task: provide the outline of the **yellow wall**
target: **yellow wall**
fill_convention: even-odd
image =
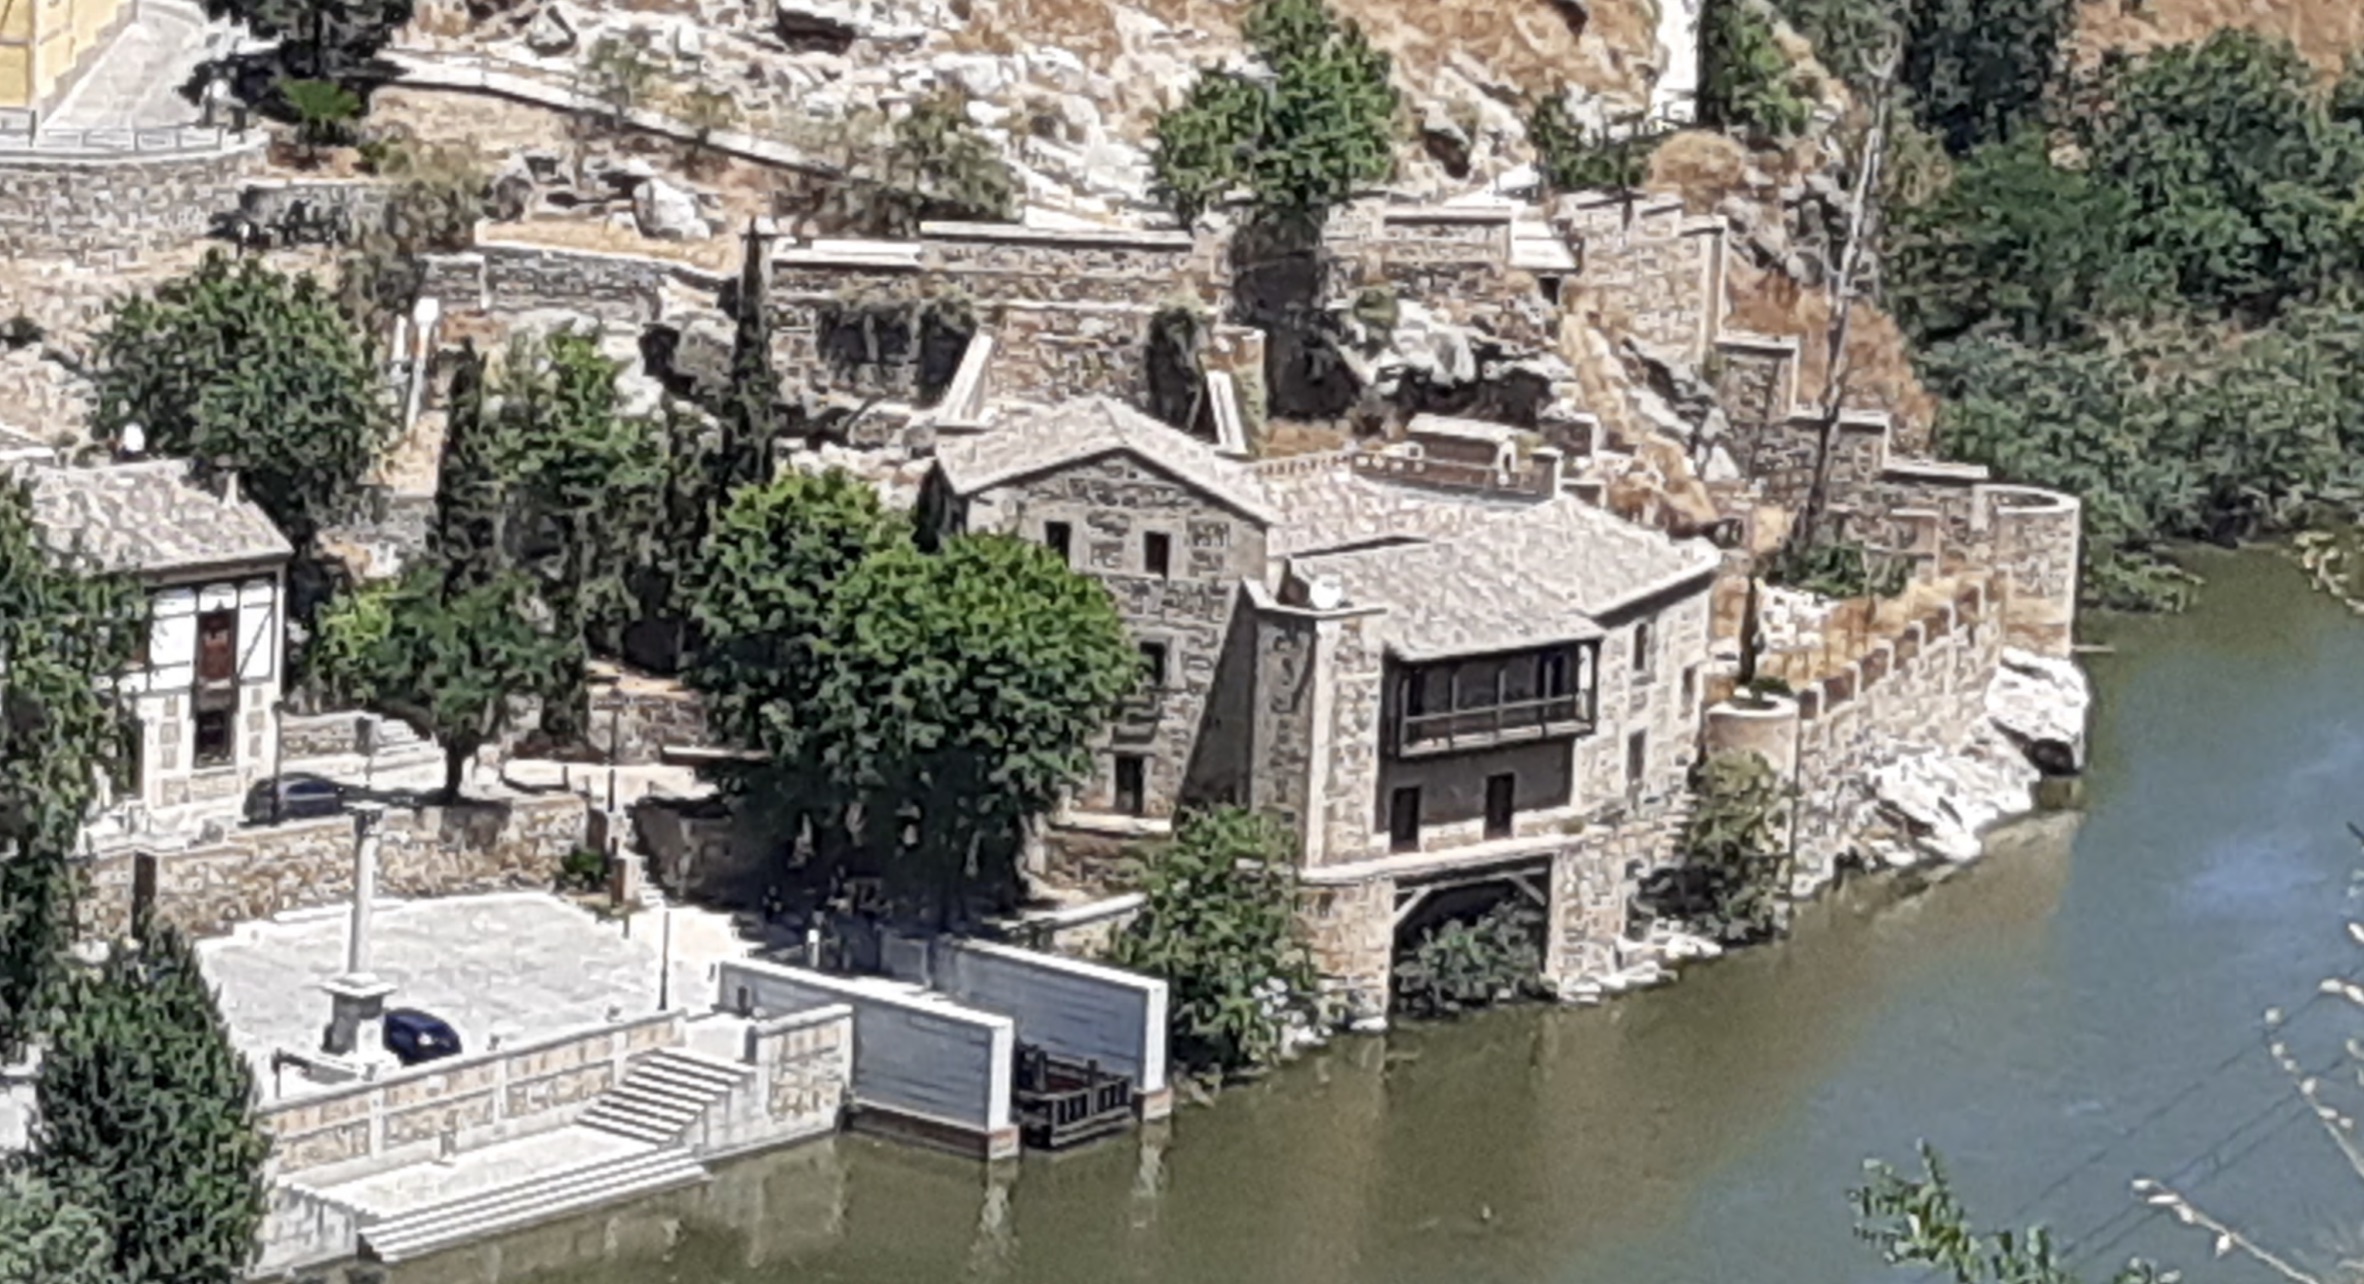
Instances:
[[[113,28],[129,0],[0,0],[0,108],[38,106],[52,100],[91,52]]]

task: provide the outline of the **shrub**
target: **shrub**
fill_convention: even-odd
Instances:
[[[1503,903],[1470,921],[1450,920],[1426,932],[1404,957],[1397,959],[1393,972],[1394,1001],[1397,1009],[1416,1016],[1445,1016],[1540,994],[1543,959],[1540,937],[1543,915],[1534,907],[1523,903]]]
[[[1664,135],[1642,129],[1638,117],[1622,122],[1622,132],[1606,127],[1588,128],[1568,111],[1568,95],[1565,91],[1542,98],[1531,111],[1527,124],[1528,139],[1537,152],[1542,177],[1552,189],[1564,192],[1596,190],[1625,191],[1639,188],[1648,175],[1650,157]]]
[[[1830,598],[1895,597],[1910,583],[1910,561],[1900,558],[1878,559],[1858,541],[1820,540],[1811,544],[1784,545],[1771,560],[1764,576],[1769,583],[1796,588]]]
[[[1288,1029],[1307,1020],[1317,982],[1298,920],[1293,843],[1274,817],[1227,807],[1183,816],[1171,841],[1150,853],[1143,870],[1146,905],[1114,943],[1113,962],[1168,981],[1174,1059],[1187,1066],[1226,1073],[1251,1071],[1274,1063],[1283,1052]]]
[[[1688,930],[1730,944],[1750,943],[1786,933],[1790,912],[1789,888],[1792,864],[1785,842],[1789,803],[1786,786],[1759,754],[1738,752],[1710,755],[1695,765],[1690,782],[1696,804],[1680,838],[1678,863],[1645,878],[1639,899],[1652,913],[1680,921]]]
[[[582,847],[571,851],[562,859],[558,880],[561,891],[596,892],[606,887],[608,873],[608,860],[604,853],[594,848]]]
[[[1757,0],[1708,0],[1701,21],[1701,74],[1696,106],[1700,121],[1715,128],[1743,131],[1757,138],[1778,140],[1802,133],[1811,121],[1815,105],[1799,71],[1776,40],[1772,19]]]

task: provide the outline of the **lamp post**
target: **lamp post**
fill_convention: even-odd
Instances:
[[[658,1012],[666,1011],[669,1007],[670,973],[671,907],[669,903],[662,910],[660,975]]]

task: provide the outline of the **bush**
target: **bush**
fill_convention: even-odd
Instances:
[[[1752,752],[1716,753],[1699,761],[1690,781],[1696,804],[1680,839],[1678,864],[1647,876],[1640,891],[1640,901],[1652,914],[1680,921],[1687,930],[1727,944],[1752,943],[1787,933],[1790,912],[1791,860],[1786,846],[1789,802],[1786,786],[1762,757]]]
[[[1183,815],[1172,840],[1150,853],[1143,870],[1146,904],[1115,942],[1111,961],[1169,982],[1173,1058],[1184,1066],[1235,1074],[1268,1066],[1281,1057],[1289,1028],[1308,1020],[1317,981],[1298,920],[1293,843],[1276,818],[1229,807]]]
[[[1271,73],[1270,81],[1213,69],[1202,74],[1185,104],[1159,118],[1151,159],[1155,191],[1185,224],[1194,222],[1215,202],[1240,186],[1252,193],[1259,217],[1318,222],[1322,213],[1393,173],[1397,93],[1390,83],[1390,57],[1372,46],[1357,24],[1339,19],[1319,0],[1260,0],[1243,21],[1242,35]]]
[[[1527,134],[1538,155],[1541,174],[1552,189],[1564,192],[1598,190],[1627,191],[1639,188],[1648,175],[1650,158],[1664,134],[1642,130],[1638,118],[1623,122],[1623,133],[1606,128],[1588,129],[1569,112],[1567,91],[1546,96],[1535,105],[1527,122]]]
[[[576,848],[562,859],[558,881],[560,890],[587,893],[600,891],[606,887],[609,872],[607,856],[602,852],[592,848]]]
[[[1448,921],[1426,932],[1392,970],[1395,1007],[1413,1016],[1446,1016],[1540,994],[1543,953],[1539,939],[1544,917],[1535,907],[1521,903],[1503,903],[1470,921]]]
[[[1771,560],[1765,572],[1765,581],[1836,599],[1898,596],[1910,581],[1911,563],[1903,558],[1877,559],[1858,541],[1820,540],[1809,545],[1784,545]]]
[[[1739,130],[1759,139],[1780,140],[1802,133],[1811,122],[1815,105],[1800,72],[1776,40],[1772,19],[1757,0],[1708,0],[1701,21],[1701,62],[1697,109],[1701,123],[1720,129]]]

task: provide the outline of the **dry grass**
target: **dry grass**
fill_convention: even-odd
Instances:
[[[1800,341],[1799,398],[1811,404],[1824,397],[1829,373],[1828,337],[1832,314],[1831,298],[1822,289],[1806,289],[1784,275],[1734,262],[1727,275],[1727,328],[1779,337],[1794,336]],[[1934,421],[1937,403],[1912,372],[1908,343],[1892,319],[1871,303],[1859,302],[1854,309],[1847,348],[1852,372],[1849,405],[1883,408],[1896,417],[1900,437],[1908,447],[1926,438],[1927,426]]]
[[[2327,73],[2336,73],[2347,54],[2364,49],[2364,4],[2356,0],[2089,0],[2080,7],[2073,50],[2080,63],[2091,65],[2105,50],[2120,49],[2134,52],[2202,39],[2215,30],[2238,27],[2285,37],[2308,59]]]
[[[602,220],[538,217],[517,222],[487,225],[483,239],[489,241],[622,254],[675,261],[711,271],[725,271],[737,263],[737,242],[729,236],[718,236],[702,241],[671,241],[646,238],[630,227]]]

